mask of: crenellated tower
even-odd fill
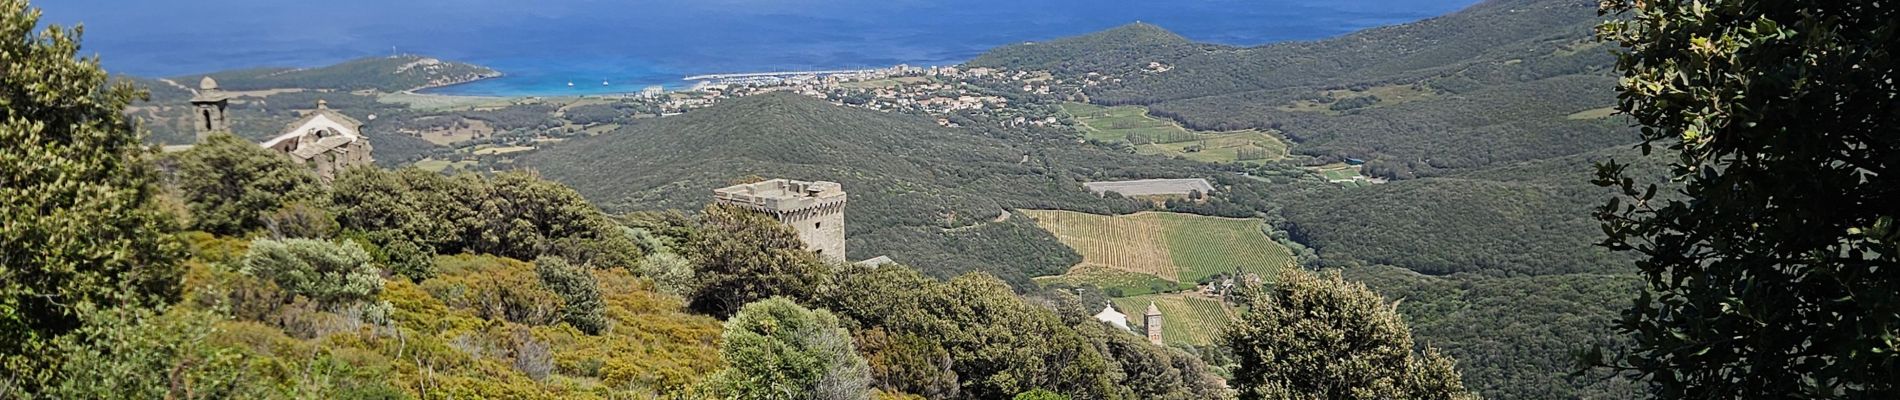
[[[773,179],[755,183],[735,185],[714,190],[715,203],[739,207],[774,216],[778,221],[793,228],[807,248],[821,256],[838,261],[845,260],[844,209],[849,199],[839,183],[824,181],[809,182],[784,179]]]

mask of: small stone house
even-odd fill
[[[339,173],[349,167],[373,164],[372,148],[367,138],[360,133],[363,123],[328,108],[326,102],[319,100],[317,108],[295,122],[291,123],[283,133],[261,144],[266,148],[286,154],[296,163],[311,167],[323,182],[328,183]]]

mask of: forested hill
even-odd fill
[[[371,89],[386,92],[392,92],[471,81],[500,75],[498,71],[482,66],[448,61],[417,55],[398,55],[400,56],[362,58],[322,67],[310,68],[255,68],[216,72],[208,75],[218,81],[223,90],[258,90],[292,88],[312,89],[361,90]],[[202,75],[190,75],[173,78],[175,82],[195,88]]]
[[[1200,173],[1200,167],[1188,162],[1112,153],[1069,142],[1051,146],[1017,144],[938,125],[923,117],[836,106],[820,100],[789,94],[767,94],[736,99],[682,115],[633,124],[611,133],[559,143],[517,160],[517,164],[569,185],[610,211],[677,209],[695,210],[709,202],[712,190],[749,176],[840,181],[853,200],[847,211],[848,258],[857,260],[886,255],[942,278],[973,270],[989,271],[1019,287],[1029,286],[1028,277],[1060,273],[1080,257],[1020,217],[994,222],[1009,208],[1055,208],[1102,213],[1129,212],[1137,206],[1133,201],[1100,198],[1085,191],[1079,182],[1098,176],[1158,176]]]
[[[1153,26],[1134,26],[1043,44],[1022,44],[999,49],[972,61],[970,65],[1049,70],[1074,80],[1091,71],[1110,76],[1084,89],[1090,101],[1103,104],[1144,104],[1155,113],[1203,130],[1277,129],[1298,142],[1294,152],[1323,157],[1368,159],[1370,174],[1402,179],[1581,153],[1635,140],[1621,121],[1606,120],[1591,111],[1611,105],[1614,81],[1606,72],[1614,59],[1591,37],[1591,27],[1599,21],[1593,2],[1581,0],[1492,0],[1446,16],[1413,23],[1372,29],[1321,41],[1281,43],[1248,48],[1147,41],[1139,46],[1121,44],[1114,38],[1130,36],[1128,31],[1159,31]],[[1141,37],[1173,36],[1150,32]]]
[[[1102,71],[1130,72],[1146,67],[1149,62],[1171,61],[1201,51],[1229,50],[1222,46],[1195,43],[1186,38],[1155,25],[1138,22],[1095,33],[1043,42],[1031,42],[996,48],[971,61],[969,65],[1005,67],[1013,69],[1046,70],[1066,75],[1077,75]]]

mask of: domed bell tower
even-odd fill
[[[215,80],[208,76],[201,80],[199,89],[194,97],[190,101],[195,108],[193,112],[193,123],[199,139],[203,139],[214,132],[229,132],[227,112],[231,96],[220,89]]]

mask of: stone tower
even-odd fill
[[[714,190],[715,203],[739,207],[771,215],[781,222],[793,228],[807,248],[821,256],[837,261],[845,261],[844,209],[848,199],[840,184],[826,181],[807,182],[784,179],[774,179],[755,183],[736,185]]]
[[[219,89],[217,82],[207,75],[200,81],[200,89],[190,101],[195,106],[194,115],[194,125],[200,140],[214,132],[225,132],[229,130],[228,119],[226,114],[231,96]]]
[[[1144,313],[1144,326],[1148,340],[1153,344],[1158,345],[1162,345],[1162,316],[1160,310],[1152,301]]]

